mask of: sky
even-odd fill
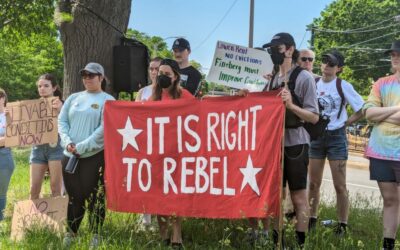
[[[199,62],[202,66],[202,72],[207,74],[214,55],[216,44],[218,40],[248,47],[249,33],[250,0],[132,0],[131,14],[128,27],[145,33],[151,36],[158,36],[164,38],[170,49],[176,37],[184,37],[191,43],[191,50],[190,59]],[[255,0],[254,15],[254,28],[253,47],[259,47],[270,41],[274,34],[281,32],[287,32],[293,35],[298,48],[307,48],[310,37],[310,31],[306,31],[306,26],[312,22],[333,0]]]

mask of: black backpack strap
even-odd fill
[[[262,91],[269,91],[273,90],[273,82],[276,76],[276,72],[275,74],[273,74],[269,83],[269,84],[266,85]]]
[[[298,96],[295,93],[295,84],[298,76],[303,69],[304,71],[304,69],[298,66],[293,70],[289,78],[288,84],[287,82],[288,86],[288,87],[291,93],[294,103],[295,104],[300,107],[302,107],[301,101],[300,103]]]
[[[343,107],[345,103],[345,99],[342,87],[342,79],[341,79],[337,77],[336,80],[336,88],[338,92],[341,99],[341,102],[338,115],[337,114],[337,118],[338,120],[340,116],[343,109]]]

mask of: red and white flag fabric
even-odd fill
[[[206,98],[202,100],[192,99],[140,102],[116,101],[107,101],[104,112],[105,156],[106,163],[105,174],[107,207],[113,211],[210,218],[228,218],[261,217],[279,214],[281,179],[281,158],[284,112],[285,108],[277,92],[250,93],[247,97],[220,97]]]

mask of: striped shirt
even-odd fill
[[[368,145],[365,152],[365,156],[379,159],[396,161],[400,161],[400,126],[383,121],[378,123],[372,124],[374,125]],[[388,107],[400,105],[400,83],[395,75],[380,78],[373,86],[367,101],[363,107],[363,112],[372,107]]]

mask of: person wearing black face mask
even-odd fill
[[[280,67],[272,78],[270,85],[271,87],[264,90],[277,89],[281,88],[280,96],[285,104],[287,112],[291,112],[296,118],[302,122],[309,122],[314,124],[318,122],[319,114],[315,83],[313,76],[309,72],[297,68],[296,63],[298,52],[295,48],[295,43],[293,37],[287,33],[278,33],[273,37],[271,41],[263,46],[270,53],[273,63]],[[310,142],[310,136],[302,125],[294,126],[285,126],[285,137],[284,146],[285,144],[283,179],[283,184],[288,183],[290,194],[296,213],[297,221],[295,225],[297,242],[300,246],[304,245],[308,222],[309,207],[306,188],[307,184],[308,149]],[[292,73],[297,71],[297,75],[293,81],[294,85],[293,93],[289,90],[287,85]],[[274,243],[278,242],[278,220],[275,220],[274,227]],[[237,95],[246,95],[248,91],[242,89]],[[295,98],[298,100],[299,104],[294,101]],[[291,95],[295,93],[295,97]]]
[[[272,86],[279,86],[286,85],[280,92],[282,99],[286,106],[287,111],[291,112],[300,120],[307,122],[316,123],[319,118],[318,104],[316,94],[315,81],[311,74],[304,70],[300,71],[294,81],[294,89],[292,93],[288,88],[287,84],[291,75],[297,68],[296,63],[298,55],[293,37],[287,33],[278,33],[273,37],[271,41],[263,46],[270,52],[273,63],[279,65],[279,70],[271,83]],[[303,126],[291,127],[286,125],[285,132],[285,140],[284,169],[283,173],[284,177],[283,183],[288,182],[291,197],[296,213],[297,221],[295,225],[297,240],[299,245],[303,247],[305,240],[305,233],[307,230],[308,223],[309,205],[307,201],[307,193],[306,189],[307,185],[308,149],[310,143],[310,139],[309,135]],[[301,105],[295,104],[294,98],[298,100]],[[297,97],[291,96],[293,92]]]
[[[180,79],[179,68],[178,64],[175,60],[169,59],[163,59],[160,64],[159,70],[157,78],[157,83],[154,91],[150,99],[154,101],[159,101],[175,99],[193,99],[195,98],[188,90],[184,89],[180,86]],[[182,249],[182,241],[181,224],[182,218],[174,216],[163,216],[159,215],[157,216],[159,227],[160,235],[165,245],[170,245],[174,248]],[[171,221],[172,227],[172,234],[169,238],[168,231],[168,225]]]
[[[155,87],[154,91],[150,99],[155,101],[169,99],[189,98],[193,98],[190,92],[180,86],[180,79],[179,68],[178,64],[175,60],[169,59],[163,59],[160,64],[157,79],[157,83]]]

